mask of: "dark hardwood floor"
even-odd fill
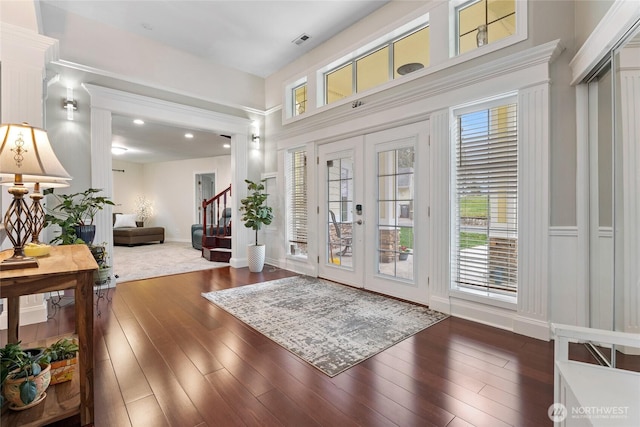
[[[333,378],[328,377],[201,297],[200,293],[289,276],[294,274],[267,266],[262,274],[252,274],[246,269],[223,268],[118,284],[111,303],[100,302],[101,315],[95,321],[95,423],[96,427],[157,426],[357,426],[537,426],[552,425],[546,412],[553,399],[553,344],[457,318],[449,318],[388,349]],[[42,324],[23,326],[20,333],[23,343],[74,331],[73,307],[62,309],[54,319]],[[6,343],[6,331],[2,332],[0,343]]]

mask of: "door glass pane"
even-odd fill
[[[327,263],[351,269],[353,268],[352,229],[353,207],[353,162],[351,158],[346,157],[327,161],[327,201],[328,215],[326,224],[327,236],[327,251],[326,255]]]
[[[380,152],[377,158],[378,191],[377,195],[378,261],[378,274],[386,275],[409,280],[413,280],[414,240],[413,221],[414,185],[414,147],[408,147]]]

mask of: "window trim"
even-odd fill
[[[517,91],[498,95],[480,100],[474,101],[450,108],[450,156],[450,185],[449,189],[452,206],[449,213],[450,217],[449,233],[451,268],[453,263],[452,258],[457,253],[456,238],[458,220],[457,215],[457,196],[456,185],[457,181],[456,146],[458,139],[458,125],[453,125],[461,115],[516,103],[516,108],[520,110],[520,105]],[[483,290],[463,287],[456,284],[452,267],[449,284],[450,293],[460,298],[498,306],[505,308],[515,308],[520,294],[520,280],[518,280],[518,288],[512,296],[502,292],[493,292],[489,289]],[[521,192],[520,172],[518,172],[517,183],[517,208],[521,209]],[[523,260],[518,252],[517,265],[519,279]],[[521,161],[520,157],[520,146],[522,140],[519,134],[517,143],[518,159],[519,165]],[[520,216],[517,221],[518,239],[518,249],[520,246]],[[521,123],[518,118],[518,128]]]

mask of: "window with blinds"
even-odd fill
[[[463,290],[476,290],[486,294],[516,295],[518,270],[517,250],[518,232],[517,228],[518,168],[517,146],[518,137],[516,104],[507,104],[457,115],[455,162],[455,213],[452,259],[454,287]]]
[[[288,152],[287,171],[287,205],[288,240],[289,246],[288,251],[290,255],[306,256],[307,252],[307,194],[306,151],[302,149]]]

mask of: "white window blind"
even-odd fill
[[[287,184],[288,190],[288,207],[287,211],[288,221],[288,240],[290,244],[290,253],[295,255],[306,254],[307,250],[307,185],[306,168],[307,165],[305,149],[293,151],[288,152]]]
[[[459,289],[472,289],[486,292],[513,295],[517,292],[517,244],[518,236],[517,223],[518,169],[517,146],[518,141],[516,104],[509,104],[457,115],[455,162],[455,197],[456,203],[454,227],[453,280]]]

